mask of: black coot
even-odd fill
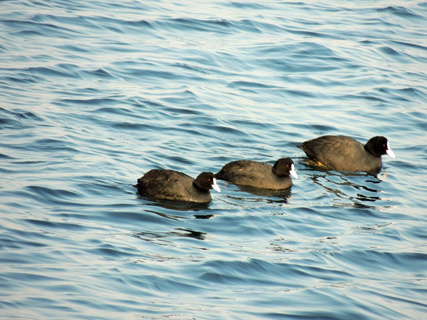
[[[217,179],[225,180],[238,185],[267,189],[284,189],[289,188],[292,184],[292,180],[289,174],[296,178],[298,177],[292,159],[288,158],[279,159],[273,166],[265,163],[247,160],[240,160],[231,162],[223,166],[223,167],[216,175]]]
[[[148,172],[138,180],[136,187],[141,195],[145,195],[155,199],[174,200],[181,201],[202,203],[206,203],[211,201],[210,189],[214,189],[219,192],[220,191],[213,173],[209,172],[203,172],[195,179],[184,173],[171,170],[155,169]]]
[[[371,138],[365,145],[352,138],[344,136],[338,136],[326,135],[310,140],[306,141],[298,147],[304,151],[310,159],[317,161],[322,165],[330,169],[341,171],[363,171],[376,175],[381,169],[382,163],[381,156],[387,154],[393,158],[396,158],[390,147],[388,140],[384,137],[378,136]]]

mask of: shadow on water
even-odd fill
[[[145,200],[143,204],[151,207],[151,209],[146,209],[145,212],[152,213],[164,218],[171,220],[180,221],[180,220],[191,219],[189,216],[185,215],[186,212],[201,212],[198,214],[193,214],[194,219],[210,219],[215,217],[215,214],[210,213],[205,215],[202,211],[207,210],[205,211],[209,212],[209,207],[210,203],[197,203],[181,201],[165,200],[154,200],[148,197],[137,194],[140,200]]]
[[[351,202],[351,206],[358,208],[365,208],[376,209],[379,207],[374,203],[383,201],[382,195],[383,193],[379,186],[382,181],[378,176],[374,176],[370,174],[361,172],[339,172],[315,165],[310,162],[303,162],[302,164],[306,167],[305,171],[312,173],[307,175],[317,185],[321,186],[330,194],[338,198],[338,201],[334,201],[334,205],[342,207],[348,207],[347,199]]]
[[[227,199],[240,206],[244,203],[255,203],[262,202],[266,203],[283,204],[287,204],[289,199],[292,195],[290,188],[279,190],[266,189],[258,188],[250,186],[244,186],[232,184],[233,183],[223,182],[222,188],[223,194]]]
[[[144,207],[143,214],[153,214],[165,219],[165,225],[175,226],[177,222],[182,222],[194,219],[210,219],[215,217],[215,214],[209,213],[208,212],[209,203],[202,203],[204,204],[179,201],[163,200],[153,200],[145,196],[138,195],[141,200],[144,200]],[[205,240],[208,234],[189,228],[176,227],[171,231],[166,232],[144,231],[136,232],[133,236],[142,240],[159,244],[172,242],[174,238],[193,238],[199,240]],[[207,211],[207,215],[203,213]]]
[[[209,203],[199,203],[183,201],[165,200],[160,199],[154,200],[146,196],[140,195],[138,192],[137,195],[140,199],[147,201],[147,203],[153,206],[161,207],[166,209],[182,211],[196,211],[205,210],[209,207]]]
[[[239,189],[244,192],[250,193],[254,195],[269,198],[273,198],[267,200],[270,202],[283,203],[287,203],[287,199],[290,198],[291,194],[291,188],[276,190],[257,188],[249,186],[238,186]]]

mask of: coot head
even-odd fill
[[[377,136],[372,138],[371,138],[364,146],[367,151],[373,155],[377,157],[381,157],[381,156],[386,154],[395,159],[395,155],[391,148],[387,138],[386,138],[382,136]]]
[[[297,179],[298,177],[297,173],[296,172],[293,160],[290,158],[282,158],[278,160],[274,163],[273,170],[278,176],[287,176],[291,175],[293,177]]]
[[[213,189],[219,192],[221,192],[220,188],[219,187],[216,182],[216,178],[212,172],[203,172],[195,179],[194,183],[199,189],[207,191],[211,189]]]

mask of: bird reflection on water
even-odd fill
[[[154,242],[160,244],[160,242],[169,242],[168,239],[172,239],[178,237],[186,237],[195,239],[200,240],[205,240],[207,236],[206,233],[184,228],[175,228],[174,231],[153,233],[155,232],[143,232],[145,231],[134,233],[134,237],[145,241]]]
[[[323,167],[319,167],[313,168],[311,165],[306,171],[309,178],[317,185],[322,186],[329,195],[330,199],[333,195],[332,202],[334,206],[343,207],[368,208],[377,209],[384,206],[385,199],[382,197],[383,193],[381,186],[383,179],[380,177],[375,177],[367,173],[353,172],[339,172],[327,169]]]

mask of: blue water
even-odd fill
[[[0,319],[425,319],[427,315],[427,133],[427,2],[413,1],[156,1],[69,1],[0,1]],[[293,157],[299,176],[289,194],[254,193],[220,182],[222,193],[212,192],[213,200],[208,206],[190,207],[158,203],[138,196],[131,184],[151,168],[170,168],[195,176],[202,171],[218,171],[225,163],[238,159],[249,159],[271,163],[284,156]],[[361,173],[349,174],[312,168],[297,144],[323,134],[345,134],[363,142],[375,135],[386,135],[397,158],[383,157],[383,169],[377,177]]]

